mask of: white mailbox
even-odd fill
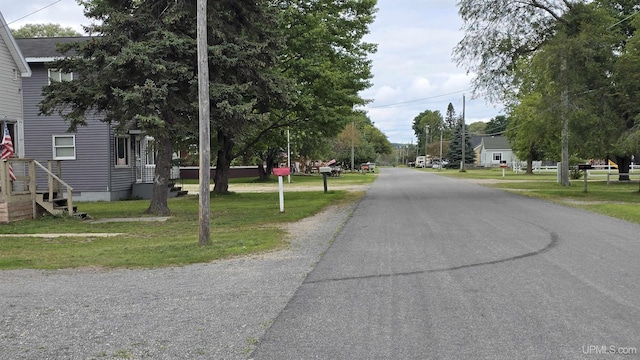
[[[319,172],[324,174],[328,173],[331,173],[332,170],[331,167],[319,167]]]

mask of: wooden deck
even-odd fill
[[[6,161],[0,161],[0,223],[7,223],[27,219],[34,219],[39,215],[45,213],[73,215],[72,196],[72,188],[61,179],[61,161],[49,161],[47,167],[32,159],[11,158]],[[47,190],[37,191],[36,186],[36,176],[47,177]],[[16,179],[12,181],[9,176],[9,165],[13,168]]]

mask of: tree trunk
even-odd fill
[[[616,162],[618,166],[619,177],[619,181],[622,182],[628,182],[630,181],[629,172],[630,168],[631,160],[630,156],[616,156]],[[624,174],[626,175],[621,175]]]
[[[215,183],[213,192],[216,194],[227,194],[228,192],[230,164],[232,160],[233,142],[230,138],[221,132],[218,132],[218,147],[216,166]]]
[[[533,174],[533,160],[534,156],[533,151],[530,151],[527,157],[527,165],[526,174]]]
[[[267,155],[266,162],[266,176],[265,180],[268,180],[273,171],[273,170],[275,163],[275,157],[273,152],[269,151]]]
[[[268,177],[267,173],[266,173],[263,165],[261,164],[257,164],[258,168],[259,180],[263,181],[264,180],[268,179]]]
[[[168,195],[172,154],[172,140],[169,136],[161,138],[157,138],[154,140],[156,144],[155,149],[157,149],[155,170],[151,203],[144,213],[164,216],[171,215],[168,206]]]

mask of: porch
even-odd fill
[[[51,161],[45,166],[33,159],[11,158],[5,161],[0,162],[0,223],[6,223],[26,219],[34,219],[38,216],[47,213],[58,215],[66,214],[71,215],[76,214],[72,198],[72,188],[61,179],[61,161]],[[46,177],[47,188],[42,190],[37,189],[37,177]],[[16,180],[11,180],[10,171],[14,174]]]

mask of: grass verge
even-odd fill
[[[612,176],[609,184],[601,177],[588,181],[587,192],[584,192],[583,180],[572,180],[569,188],[557,184],[557,177],[556,173],[530,174],[516,174],[509,170],[505,171],[504,179],[500,169],[473,169],[463,173],[456,170],[447,170],[438,173],[445,176],[475,180],[486,186],[503,189],[512,192],[598,213],[631,222],[640,223],[640,198],[639,185],[637,181],[627,182],[617,182],[617,176]]]
[[[149,268],[185,265],[195,263],[207,262],[217,259],[268,251],[284,247],[287,243],[285,230],[281,224],[299,220],[317,213],[329,205],[353,202],[362,197],[363,192],[330,191],[326,194],[319,192],[289,192],[285,194],[285,213],[279,213],[278,193],[241,193],[213,197],[211,201],[211,240],[208,246],[198,246],[198,196],[188,196],[169,199],[172,217],[165,222],[118,222],[96,223],[71,218],[46,216],[32,221],[22,221],[0,226],[1,234],[79,233],[125,233],[120,236],[104,238],[95,236],[46,238],[36,237],[0,237],[0,269],[53,269],[87,267],[110,268]],[[81,202],[77,204],[81,211],[89,213],[93,219],[124,217],[132,218],[139,217],[149,204],[148,199],[116,202]]]

